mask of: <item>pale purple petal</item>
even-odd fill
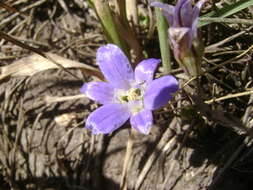
[[[169,35],[170,41],[172,44],[173,49],[176,57],[181,53],[183,53],[180,51],[185,51],[185,50],[190,48],[192,44],[192,32],[190,28],[184,27],[170,27],[168,31]]]
[[[202,6],[205,2],[205,0],[201,0],[197,2],[193,9],[192,22],[192,29],[193,37],[196,38],[197,36],[197,25],[198,23],[200,10]]]
[[[145,109],[149,109],[152,110],[157,109],[163,106],[172,98],[172,94],[178,90],[178,82],[175,77],[168,75],[169,76],[165,76],[152,81],[148,87],[146,92],[144,95],[144,105]]]
[[[192,5],[190,0],[187,1],[183,3],[185,4],[182,4],[182,6],[180,10],[180,14],[181,22],[183,23],[181,23],[183,27],[191,27],[192,23],[192,16],[193,12]]]
[[[146,59],[142,61],[136,66],[135,71],[135,80],[139,83],[147,82],[147,83],[153,80],[154,73],[157,67],[161,60],[159,59],[149,58],[151,59]]]
[[[181,12],[180,14],[181,9],[185,2],[189,1],[187,0],[178,0],[177,5],[176,3],[175,7],[174,22],[173,27],[179,27],[183,26],[182,23]]]
[[[89,98],[95,101],[96,101],[101,104],[106,104],[111,103],[113,102],[114,94],[114,89],[109,83],[103,82],[90,82],[85,84],[81,87],[80,91],[83,93]]]
[[[194,22],[194,20],[198,19],[201,7],[202,7],[206,0],[202,0],[198,1],[195,5],[193,9],[193,13],[192,22]]]
[[[98,49],[96,57],[100,69],[104,75],[106,79],[113,87],[121,89],[126,89],[126,90],[130,88],[130,86],[129,82],[134,79],[134,74],[131,66],[128,59],[121,49],[117,47],[118,46],[112,44],[108,44],[108,45],[103,46]]]
[[[112,132],[117,129],[121,126],[129,119],[130,115],[130,114],[127,108],[120,104],[107,104],[97,109],[90,114],[86,121],[86,123],[85,127],[91,130],[93,134],[107,134]]]
[[[138,131],[144,134],[148,134],[153,124],[153,119],[152,112],[150,110],[144,109],[138,113],[132,116],[131,115],[130,122],[132,127]]]
[[[157,7],[162,9],[163,16],[164,15],[167,19],[168,23],[171,25],[173,25],[173,22],[174,18],[173,20],[174,16],[173,18],[174,12],[174,6],[169,5],[164,3],[158,2],[154,2],[150,3],[150,7],[151,6]]]

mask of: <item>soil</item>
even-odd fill
[[[0,81],[0,104],[1,108],[0,129],[0,189],[31,190],[81,190],[119,189],[126,149],[130,131],[130,124],[126,123],[123,127],[109,135],[92,135],[89,130],[84,128],[85,119],[98,105],[85,98],[77,99],[61,102],[46,104],[44,100],[46,96],[72,96],[80,94],[80,88],[84,82],[98,79],[78,68],[68,69],[75,77],[61,69],[52,69],[39,72],[29,76],[10,76]],[[226,67],[218,73],[210,73],[217,78],[202,78],[201,81],[206,97],[190,97],[183,91],[166,107],[154,113],[155,124],[149,135],[134,134],[133,149],[130,160],[131,164],[127,172],[127,189],[156,190],[239,190],[252,190],[253,182],[252,141],[249,134],[243,125],[251,122],[252,98],[244,97],[231,101],[226,101],[209,106],[203,103],[202,99],[209,99],[216,95],[211,93],[212,88],[218,96],[236,92],[243,89],[252,79],[251,65],[252,57],[247,54],[239,59],[233,61],[244,63]],[[43,0],[32,2],[27,0],[21,1],[13,1],[9,0],[8,3],[25,14],[24,15],[4,9],[0,9],[0,26],[2,31],[14,37],[21,42],[46,52],[51,52],[61,56],[96,68],[95,59],[96,49],[106,43],[102,29],[93,10],[89,8],[87,2],[82,0],[64,1]],[[10,64],[14,61],[32,54],[33,52],[5,40],[1,40],[0,66],[5,66]],[[243,50],[251,44],[246,32],[239,41],[228,44]],[[206,54],[206,58],[210,60],[220,59],[219,55],[222,51],[210,48],[211,54]],[[207,39],[206,43],[214,44],[225,38],[219,39],[213,33],[215,39]],[[217,25],[220,31],[225,35],[224,25]],[[233,56],[224,54],[222,60],[227,60]],[[153,46],[149,44],[148,48],[157,48],[157,44]],[[244,80],[239,75],[246,72]],[[251,30],[242,26],[241,31]],[[202,32],[207,36],[208,27]],[[239,32],[231,29],[230,34]],[[157,38],[152,40],[157,43]]]

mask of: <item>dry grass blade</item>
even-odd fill
[[[215,111],[208,107],[208,105],[199,97],[195,95],[191,95],[191,99],[192,99],[197,109],[201,114],[202,115],[208,118],[209,120],[214,121],[221,124],[226,127],[231,128],[236,132],[239,134],[247,134],[250,136],[252,136],[252,132],[251,132],[245,127],[241,121],[232,115],[229,114],[221,111],[215,110]]]
[[[7,34],[4,34],[6,33],[0,31],[0,38],[2,38],[17,45],[18,46],[36,53],[43,57],[48,59],[53,63],[75,78],[79,79],[76,76],[69,71],[65,69],[62,65],[43,52],[38,49],[25,44],[19,41]]]
[[[131,164],[131,157],[133,150],[134,137],[135,133],[134,129],[131,129],[128,140],[126,150],[123,166],[123,168],[121,176],[120,190],[126,190],[127,188],[127,180],[129,167]]]
[[[242,118],[242,121],[245,126],[250,129],[251,128],[253,119],[252,120],[253,108],[253,91],[252,94],[251,94],[247,105],[248,105]]]
[[[239,55],[236,56],[216,66],[215,66],[212,68],[204,72],[204,73],[208,73],[213,71],[226,65],[229,64],[238,59],[249,53],[251,53],[253,49],[253,45],[252,44],[249,48]]]
[[[214,44],[208,45],[210,46],[205,47],[205,53],[212,53],[217,52],[218,47],[219,47],[227,43],[228,43],[233,40],[252,30],[253,27],[250,27],[246,29],[226,38]]]
[[[204,102],[207,104],[211,104],[217,102],[219,102],[227,99],[236,98],[238,97],[245,96],[253,94],[253,90],[249,90],[249,91],[242,92],[233,94],[228,94],[228,95],[217,98],[213,98]]]
[[[220,170],[220,171],[217,172],[217,174],[213,180],[212,185],[212,186],[208,189],[213,190],[217,189],[217,184],[221,181],[222,177],[225,173],[226,170],[230,167],[231,167],[232,163],[236,160],[242,151],[245,147],[245,145],[249,143],[249,142],[253,140],[251,139],[250,141],[250,138],[246,137],[243,142],[236,150],[231,156]]]
[[[0,31],[0,38],[5,39],[5,40],[10,42],[16,45],[25,49],[27,49],[33,52],[37,53],[42,56],[44,57],[45,56],[43,52],[38,49],[27,45],[19,41],[7,34],[4,34],[6,33]]]
[[[29,16],[26,14],[21,12],[15,8],[11,6],[8,5],[8,4],[1,2],[0,3],[0,7],[1,7],[9,11],[14,13],[18,13],[24,16]]]
[[[5,23],[6,24],[10,22],[20,15],[20,13],[19,12],[23,12],[28,11],[28,10],[33,8],[36,7],[37,7],[46,2],[48,0],[36,0],[38,1],[34,1],[34,3],[30,3],[29,6],[25,7],[20,11],[11,15],[12,16],[10,16],[6,18],[1,20],[0,25],[0,27],[5,27]]]
[[[0,80],[7,78],[5,77],[16,76],[30,76],[35,74],[39,72],[51,69],[55,69],[60,68],[55,63],[48,59],[37,54],[35,54],[21,59],[11,64],[6,66],[0,67]],[[55,54],[49,53],[45,53],[45,55],[51,59],[56,61],[64,68],[78,68],[91,75],[93,75],[97,77],[102,80],[103,78],[102,74],[96,69],[90,66],[74,61],[64,58]]]
[[[137,1],[135,0],[126,0],[126,8],[127,16],[130,21],[132,21],[135,26],[138,26],[139,21],[138,14],[137,5]]]
[[[141,186],[146,176],[154,163],[160,154],[161,153],[168,150],[168,149],[173,147],[175,145],[176,141],[176,135],[175,137],[171,129],[172,126],[176,125],[177,119],[176,121],[176,117],[174,117],[170,124],[170,125],[164,133],[162,137],[157,145],[155,149],[146,162],[142,170],[139,175],[134,188],[136,190],[140,189]]]
[[[61,102],[66,101],[78,99],[82,98],[86,98],[86,95],[82,94],[78,94],[80,95],[68,96],[59,97],[57,96],[48,96],[48,95],[44,97],[44,101],[45,101],[47,105],[49,105],[53,103]]]

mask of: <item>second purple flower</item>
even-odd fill
[[[175,57],[177,61],[182,67],[185,71],[185,72],[191,76],[195,76],[200,74],[200,63],[203,53],[203,49],[201,41],[198,34],[197,27],[199,17],[199,13],[202,6],[205,1],[201,0],[192,8],[192,0],[178,0],[177,4],[174,6],[159,2],[154,2],[150,5],[161,8],[163,13],[167,20],[170,26],[168,31],[171,44]]]

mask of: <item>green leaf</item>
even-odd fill
[[[201,27],[211,23],[212,22],[204,21],[203,22],[204,18],[208,18],[217,17],[222,18],[227,17],[240,11],[244,9],[250,7],[248,6],[253,5],[253,0],[242,0],[233,4],[222,7],[224,8],[219,9],[216,11],[212,11],[200,17],[201,18],[203,18],[203,20],[199,22],[198,27]]]
[[[156,15],[157,21],[157,25],[159,41],[161,55],[162,59],[162,63],[164,71],[164,74],[168,74],[171,72],[170,57],[170,51],[168,41],[168,26],[167,22],[160,9],[161,8],[155,8]],[[157,1],[163,2],[163,0],[159,0]]]

